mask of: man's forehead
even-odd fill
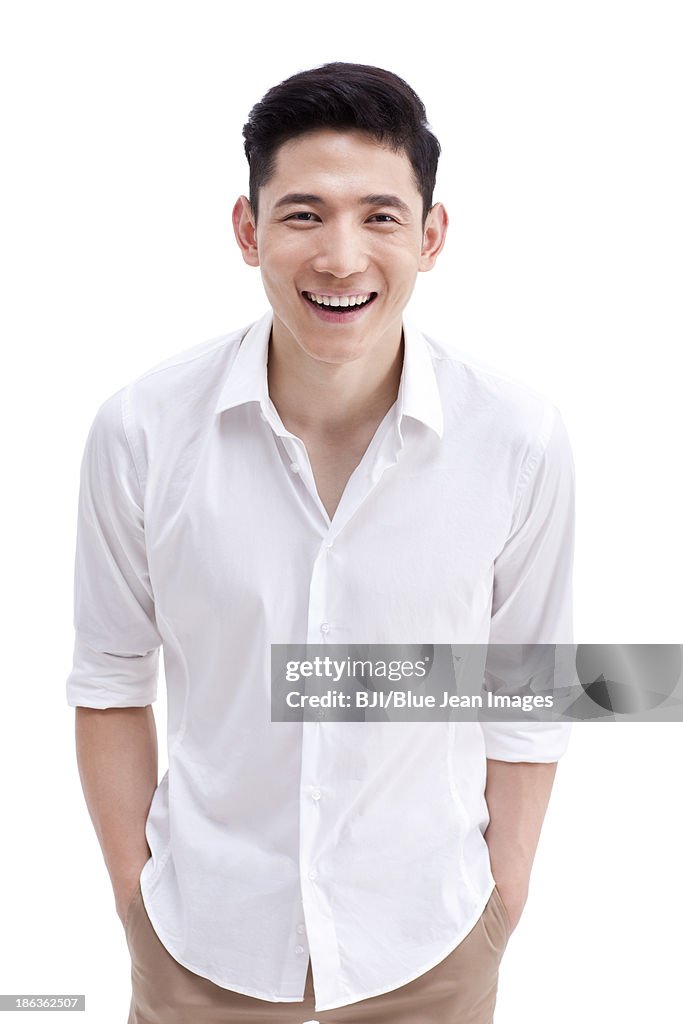
[[[365,196],[395,194],[408,204],[419,196],[412,165],[404,150],[395,150],[364,133],[356,131],[338,131],[325,129],[307,133],[288,140],[279,148],[275,155],[273,174],[265,185],[274,201],[280,200],[285,194],[309,194],[325,198],[324,192],[335,193],[342,191],[357,200]]]

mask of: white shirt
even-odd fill
[[[563,421],[553,404],[519,384],[469,364],[404,322],[405,355],[399,394],[350,479],[331,522],[317,493],[305,445],[285,428],[267,392],[267,353],[273,313],[252,326],[194,347],[144,374],[101,404],[91,427],[82,463],[75,578],[75,655],[66,690],[69,705],[101,708],[148,705],[156,699],[159,649],[163,646],[168,712],[168,769],[156,788],[145,828],[151,855],[140,876],[144,904],[160,940],[179,963],[225,988],[270,1001],[301,1002],[310,958],[318,1012],[394,990],[426,972],[447,956],[476,924],[494,887],[487,847],[486,760],[553,762],[565,752],[570,725],[562,723],[270,721],[270,643],[572,643],[573,464]]]

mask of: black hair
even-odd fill
[[[412,166],[416,185],[423,202],[423,225],[431,208],[440,148],[439,142],[429,128],[424,105],[412,88],[396,74],[374,66],[340,62],[333,62],[294,75],[270,89],[252,109],[243,130],[245,152],[249,163],[249,197],[254,216],[258,216],[258,191],[273,176],[278,149],[288,140],[321,129],[360,130],[396,151],[405,151]]]

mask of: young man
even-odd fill
[[[245,132],[251,191],[234,205],[234,232],[246,264],[259,268],[271,309],[257,323],[179,354],[104,401],[92,425],[82,465],[76,575],[76,647],[67,700],[76,708],[77,751],[85,795],[100,840],[131,954],[133,991],[129,1022],[360,1022],[486,1024],[492,1020],[500,959],[520,916],[557,761],[567,747],[567,726],[547,723],[270,721],[270,644],[275,643],[570,643],[574,473],[566,433],[556,408],[519,385],[465,363],[403,319],[418,273],[433,269],[446,237],[447,211],[432,199],[439,150],[418,97],[401,78],[375,67],[336,63],[296,75],[272,89],[252,111]],[[168,699],[168,770],[158,785],[154,715],[159,649],[163,646]]]

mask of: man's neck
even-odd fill
[[[393,338],[370,350],[367,355],[341,365],[337,365],[314,359],[307,355],[286,331],[278,332],[274,323],[268,350],[268,386],[270,396],[286,428],[293,433],[341,440],[380,422],[397,399],[403,364],[403,338],[400,326]]]

